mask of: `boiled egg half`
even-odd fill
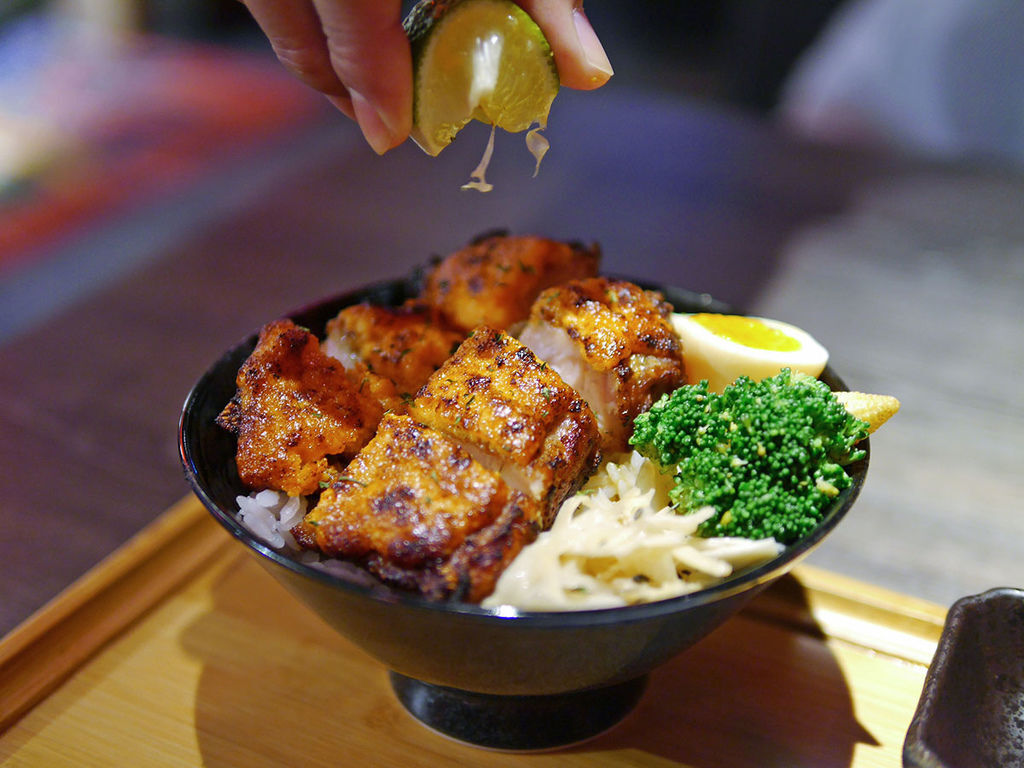
[[[784,367],[818,377],[828,362],[828,351],[804,330],[783,322],[766,318],[712,313],[677,314],[672,315],[673,326],[682,340],[687,383],[695,385],[706,378],[710,391],[719,392],[741,375],[757,380],[777,375]]]

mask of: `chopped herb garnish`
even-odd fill
[[[338,479],[339,482],[350,482],[358,485],[362,487],[366,487],[367,483],[359,480],[350,476],[345,475],[341,475]]]

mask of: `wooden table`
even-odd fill
[[[995,586],[1024,584],[1022,481],[1024,418],[1021,402],[1024,271],[1024,182],[1016,172],[948,167],[803,144],[741,114],[616,88],[614,83],[599,93],[560,95],[547,133],[553,145],[537,179],[521,138],[499,135],[489,196],[459,191],[482,151],[487,132],[471,129],[437,160],[408,145],[380,159],[367,150],[352,126],[339,117],[177,196],[64,244],[54,256],[61,284],[95,279],[103,254],[124,268],[102,286],[10,337],[0,347],[0,508],[7,533],[0,542],[0,633],[8,632],[185,493],[174,434],[179,410],[191,383],[221,351],[269,319],[308,301],[376,279],[405,274],[435,253],[446,253],[480,231],[497,227],[601,242],[607,270],[705,291],[734,304],[798,322],[833,349],[835,366],[853,388],[890,392],[904,400],[904,411],[874,439],[872,474],[853,514],[815,555],[815,564],[944,605],[961,595]],[[18,300],[40,306],[52,284],[29,291],[16,282],[4,311],[19,312]]]
[[[481,750],[446,739],[421,726],[402,709],[388,687],[386,670],[334,631],[290,595],[191,498],[175,506],[0,643],[0,762],[27,767],[134,765],[159,766],[512,765],[731,768],[899,765],[901,750],[943,622],[943,608],[807,566],[799,568],[694,647],[654,671],[638,708],[610,732],[581,745],[544,754],[518,755]]]

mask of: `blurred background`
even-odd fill
[[[400,274],[496,225],[602,242],[607,269],[709,292],[739,307],[812,329],[854,388],[896,394],[905,407],[875,443],[871,477],[853,515],[813,558],[825,567],[945,604],[990,586],[1024,586],[1024,404],[1024,45],[1024,4],[1013,0],[586,0],[586,10],[616,70],[615,78],[597,93],[560,93],[547,132],[553,146],[537,179],[527,178],[518,142],[500,142],[490,174],[497,188],[487,196],[459,192],[487,137],[478,125],[436,160],[408,144],[379,159],[363,144],[357,128],[282,70],[241,3],[231,0],[0,0],[0,487],[21,499],[0,510],[17,546],[0,557],[0,634],[186,493],[173,435],[181,400],[205,366],[226,347],[271,317],[322,295]],[[61,561],[40,574],[33,552],[60,541]],[[50,465],[56,445],[65,464]]]
[[[59,234],[200,173],[312,121],[337,121],[335,115],[282,71],[243,5],[235,0],[7,0],[0,9],[0,218],[0,275]],[[812,139],[955,160],[981,160],[1018,166],[1024,162],[1024,88],[1016,74],[1024,70],[1024,46],[1019,46],[1024,10],[1011,0],[792,0],[687,0],[683,2],[590,0],[585,7],[617,70],[608,91],[648,92],[704,103],[764,119]]]
[[[337,131],[355,131],[282,71],[243,5],[235,0],[6,0],[0,7],[0,278],[63,235],[214,169],[313,123],[335,123]],[[763,119],[811,140],[881,148],[905,154],[1019,166],[1024,162],[1024,89],[1017,74],[1024,69],[1024,46],[1019,46],[1024,9],[1012,0],[792,0],[587,1],[586,9],[617,71],[606,92],[649,92]]]

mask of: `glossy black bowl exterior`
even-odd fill
[[[435,603],[382,586],[354,568],[351,578],[333,575],[299,563],[261,543],[235,520],[235,496],[246,493],[235,472],[235,438],[214,424],[215,417],[235,392],[235,374],[255,345],[256,333],[229,351],[199,380],[184,405],[178,434],[186,478],[211,514],[235,537],[248,547],[277,579],[339,631],[394,672],[406,678],[476,693],[525,696],[553,695],[620,684],[637,679],[708,634],[818,545],[843,517],[861,489],[868,468],[867,457],[850,468],[854,484],[840,494],[818,530],[771,561],[706,590],[665,601],[621,608],[572,612],[525,612],[507,616],[467,603]],[[318,335],[341,307],[364,301],[397,304],[415,289],[404,281],[391,281],[320,302],[289,316]],[[659,289],[678,311],[728,311],[727,307],[705,295],[665,286],[647,286]],[[846,388],[828,368],[822,377],[835,389]]]

